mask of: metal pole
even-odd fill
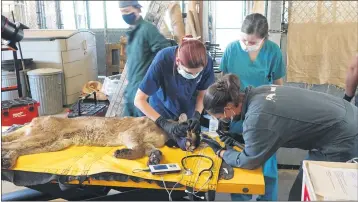
[[[246,15],[246,11],[247,9],[246,8],[247,2],[248,1],[244,0],[243,7],[243,19]]]
[[[265,0],[265,16],[267,19],[268,9],[268,0]]]
[[[37,20],[37,24],[39,29],[43,28],[42,27],[41,16],[41,6],[40,1],[36,1],[36,6]]]
[[[285,23],[284,19],[285,21],[285,5],[286,1],[284,0],[283,0],[282,7],[281,24],[282,23],[283,24]]]
[[[91,25],[90,27],[90,16],[89,5],[89,1],[87,0],[85,0],[86,9],[86,13],[87,17],[86,15],[87,24],[87,28],[90,29]]]
[[[73,3],[74,16],[76,29],[78,29],[77,15],[76,8],[76,4],[74,0]]]
[[[103,5],[104,19],[104,27],[107,32],[107,21],[106,6],[106,1],[103,1]]]
[[[106,46],[107,41],[108,43],[107,34],[107,21],[106,6],[106,1],[103,1],[103,6],[104,22],[104,40],[105,48]],[[107,64],[105,64],[106,66],[106,74],[108,74],[108,70],[109,66],[108,68]],[[108,53],[107,48],[106,47],[105,49],[106,56]],[[109,76],[111,75],[106,75]]]
[[[181,1],[182,5],[182,13],[186,13],[185,6],[185,1],[183,0]]]
[[[20,42],[18,42],[18,43],[20,54],[21,63],[24,75],[26,74],[25,70],[25,66],[23,58],[21,46]],[[17,77],[17,79],[18,85],[17,85],[19,89],[18,88],[19,97],[22,97],[22,93],[21,80]],[[17,76],[19,76],[19,71],[20,71],[18,67],[19,66],[15,64],[15,68],[17,68],[16,76]],[[12,14],[13,21],[15,24],[15,19],[13,11],[11,12]],[[28,88],[29,86],[29,85],[27,81],[26,76],[25,77],[25,83]],[[27,91],[30,89],[26,89]],[[17,54],[16,51],[15,54]],[[20,92],[19,90],[20,88]],[[17,59],[17,56],[16,57]]]
[[[42,5],[42,10],[43,24],[43,28],[46,29],[47,29],[46,16],[45,9],[45,5],[44,1],[41,1]]]
[[[17,51],[13,51],[14,64],[15,74],[16,72],[17,87],[19,98],[23,97],[22,96],[22,89],[20,77],[18,63],[17,55]]]
[[[55,1],[56,16],[56,20],[57,28],[59,29],[63,29],[62,18],[61,14],[61,10],[60,1]]]

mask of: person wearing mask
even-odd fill
[[[212,116],[218,119],[234,119],[238,117],[243,120],[243,137],[245,144],[243,151],[237,151],[229,145],[223,148],[214,140],[208,137],[202,138],[202,142],[206,142],[213,150],[219,156],[229,165],[246,169],[255,169],[263,165],[280,147],[293,148],[309,150],[306,160],[340,162],[346,162],[358,156],[358,108],[345,100],[328,94],[295,87],[272,85],[266,85],[255,88],[250,87],[241,93],[241,85],[238,77],[232,74],[228,74],[214,84],[209,87],[204,97],[204,109]],[[300,201],[302,184],[302,168],[300,168],[299,173],[290,191],[289,200]]]
[[[184,140],[188,130],[194,131],[198,136],[201,132],[200,121],[201,114],[203,110],[203,99],[205,91],[214,81],[214,76],[213,63],[211,57],[206,53],[206,49],[203,43],[198,40],[190,38],[184,38],[180,46],[169,47],[162,50],[157,54],[150,66],[148,71],[140,85],[136,95],[134,103],[136,107],[140,109],[145,115],[151,119],[168,134],[170,139],[174,140],[181,149],[185,150],[185,142]],[[177,120],[181,113],[185,113],[189,119],[186,124],[180,124],[168,120]]]
[[[358,52],[350,64],[348,70],[347,69],[346,81],[346,85],[344,99],[348,101],[350,103],[355,94],[356,90],[358,86]],[[355,104],[358,108],[358,96],[357,95],[355,102]]]
[[[136,117],[144,115],[134,106],[134,97],[140,83],[143,79],[147,71],[150,64],[158,51],[170,45],[169,41],[164,37],[152,23],[144,20],[140,14],[141,12],[141,5],[136,1],[120,1],[119,5],[123,20],[130,25],[129,30],[127,33],[127,40],[126,53],[127,57],[126,66],[126,78],[128,83],[124,92],[124,103],[123,116],[132,116]]]
[[[266,17],[258,13],[254,13],[245,17],[241,29],[241,35],[239,36],[239,40],[230,43],[225,50],[221,61],[220,68],[223,74],[232,73],[238,76],[241,82],[240,86],[242,90],[249,86],[257,87],[263,85],[273,84],[282,85],[286,70],[281,51],[278,45],[268,39],[268,23]],[[273,154],[263,166],[263,170],[265,182],[265,193],[263,196],[259,196],[258,200],[265,200],[276,201],[278,194],[278,174],[276,154]],[[230,125],[230,135],[238,139],[243,139],[239,136],[242,132],[242,121],[238,121],[234,120]],[[232,200],[242,201],[251,200],[252,195],[240,194],[231,194]]]

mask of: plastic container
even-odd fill
[[[118,75],[115,75],[107,77],[104,78],[103,85],[101,91],[102,92],[108,96],[108,100],[111,101],[112,97],[112,96],[115,92],[116,88],[121,84],[119,83],[121,74],[116,74]]]
[[[63,75],[62,70],[58,69],[46,68],[42,68],[40,69],[32,70],[27,73],[29,80],[31,94],[33,99],[40,103],[39,112],[39,116],[47,115],[51,115],[56,114],[63,111],[63,87],[62,83],[63,79]]]
[[[209,115],[205,114],[207,115],[204,115],[204,119],[205,118],[209,120],[209,127],[208,132],[210,136],[217,136],[216,130],[217,130],[219,126],[219,122],[218,120],[213,118]]]
[[[14,60],[2,60],[2,70],[10,71],[14,71]],[[33,60],[32,58],[25,58],[27,59],[23,59],[24,64],[25,68],[25,69],[29,69],[32,68]],[[17,62],[19,69],[21,70],[23,69],[21,59],[18,59]]]

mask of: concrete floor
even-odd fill
[[[284,201],[288,199],[288,197],[289,191],[297,174],[298,174],[298,171],[294,170],[279,170],[279,193],[278,200],[280,201]],[[4,181],[2,181],[1,186],[2,195],[7,193],[24,189],[24,187],[20,187],[16,186],[11,183]],[[216,200],[219,201],[230,201],[231,199],[229,194],[218,193],[216,196]],[[116,191],[111,191],[110,194],[112,194],[116,193]],[[58,200],[62,200],[63,202],[63,199],[56,199]]]

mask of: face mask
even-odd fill
[[[263,40],[258,43],[254,45],[248,46],[243,42],[240,40],[239,43],[240,41],[240,45],[243,50],[247,52],[251,52],[259,50],[261,44]]]
[[[187,79],[193,79],[197,78],[197,76],[201,73],[199,72],[194,75],[191,74],[186,72],[183,68],[182,69],[180,65],[177,69],[178,69],[178,73],[182,76]]]
[[[128,24],[130,25],[134,25],[136,21],[137,15],[136,17],[135,13],[129,13],[131,14],[122,15],[123,20]]]
[[[241,120],[241,115],[239,114],[240,115],[236,115],[236,113],[231,109],[230,108],[231,112],[232,110],[233,116],[230,117],[230,121],[228,118],[222,119],[221,119],[222,121],[227,123],[228,122],[236,122]],[[224,110],[224,115],[226,118],[226,114]]]

